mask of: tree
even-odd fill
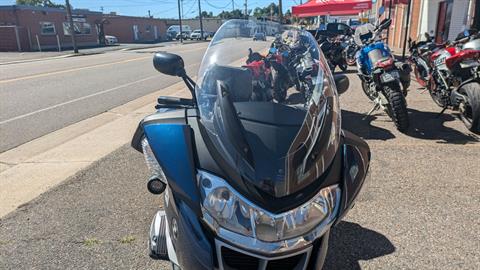
[[[279,6],[274,3],[272,3],[267,6],[263,8],[258,7],[254,9],[253,13],[253,17],[254,16],[258,18],[263,17],[278,16],[279,14]]]
[[[218,18],[219,17],[223,19],[231,19],[240,18],[244,18],[244,16],[243,11],[239,9],[236,9],[232,11],[222,11],[222,12],[218,14]]]
[[[16,0],[16,4],[19,5],[41,6],[45,7],[64,8],[65,8],[65,6],[61,4],[57,4],[53,2],[50,0]]]
[[[213,12],[202,11],[202,18],[212,18],[214,17]],[[194,17],[198,19],[200,17],[198,16]]]

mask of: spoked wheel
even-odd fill
[[[464,124],[470,131],[475,133],[480,134],[480,84],[475,82],[466,84],[460,88],[459,92],[464,95],[465,99],[464,101],[460,103],[460,117]]]
[[[397,128],[400,132],[407,132],[409,125],[409,121],[407,107],[405,98],[401,91],[392,89],[388,86],[384,86],[385,91],[389,104],[388,108],[389,112],[388,113],[392,119],[395,124]]]

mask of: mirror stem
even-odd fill
[[[188,89],[189,89],[192,95],[192,99],[195,105],[196,103],[195,86],[196,86],[195,82],[185,73],[181,76]]]

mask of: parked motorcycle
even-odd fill
[[[326,256],[331,228],[341,220],[352,206],[363,185],[369,167],[370,153],[368,145],[360,138],[342,129],[338,94],[348,90],[348,78],[343,75],[332,76],[318,46],[311,51],[311,57],[319,67],[313,81],[315,91],[309,100],[299,102],[299,106],[272,101],[252,101],[252,73],[242,66],[238,52],[257,45],[256,50],[261,51],[263,42],[252,42],[250,33],[254,33],[256,24],[242,20],[233,20],[225,23],[213,38],[201,64],[196,84],[186,73],[183,60],[180,56],[164,52],[155,53],[153,61],[155,68],[164,74],[182,77],[192,95],[191,99],[164,97],[158,99],[157,112],[144,118],[139,124],[132,141],[132,147],[143,153],[152,176],[146,185],[150,192],[164,195],[164,208],[155,215],[150,228],[149,247],[151,257],[170,261],[175,269],[321,269]],[[308,32],[297,30],[297,34],[313,38]]]
[[[475,35],[457,39],[456,41],[447,43],[440,49],[431,54],[429,61],[431,68],[428,84],[426,84],[432,98],[437,105],[443,108],[441,114],[447,109],[459,111],[461,119],[469,130],[475,133],[480,133],[480,48],[480,39]]]
[[[420,42],[413,41],[409,37],[409,47],[410,55],[408,59],[409,63],[413,66],[413,70],[416,80],[422,87],[426,87],[430,79],[431,70],[432,68],[429,60],[432,53],[439,49],[444,45],[440,44],[436,44],[433,39],[433,37],[429,37],[427,33],[424,35],[428,38],[424,41],[418,41]]]
[[[347,70],[348,66],[345,56],[344,51],[347,45],[343,41],[343,36],[337,36],[332,38],[328,37],[319,45],[326,58],[329,64],[331,71],[334,72],[337,66],[344,72]]]
[[[355,32],[355,41],[360,47],[357,59],[358,75],[362,82],[362,88],[366,95],[374,102],[374,106],[368,114],[369,115],[374,111],[381,108],[390,116],[399,131],[404,132],[409,128],[409,121],[406,100],[407,90],[410,84],[410,70],[409,65],[404,63],[395,61],[388,47],[380,38],[381,32],[389,27],[391,20],[387,19],[382,22],[376,27],[371,24],[365,24],[358,27]]]
[[[285,103],[288,89],[294,86],[296,90],[304,95],[305,100],[308,100],[312,93],[313,89],[312,75],[318,68],[312,59],[311,55],[313,50],[317,47],[316,43],[310,44],[311,38],[300,37],[294,41],[290,40],[291,31],[279,36],[273,43],[265,60],[272,68],[273,72],[273,87],[275,100]]]
[[[359,48],[359,46],[355,43],[354,36],[355,35],[350,35],[345,37],[345,42],[346,46],[343,52],[346,63],[350,66],[354,66],[356,63],[356,53],[358,52]]]

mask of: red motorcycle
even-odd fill
[[[470,37],[466,39],[461,39],[446,45],[431,54],[429,60],[430,71],[426,85],[432,98],[437,105],[443,108],[442,113],[447,109],[451,109],[460,113],[460,117],[468,129],[475,133],[480,134],[480,40]]]

